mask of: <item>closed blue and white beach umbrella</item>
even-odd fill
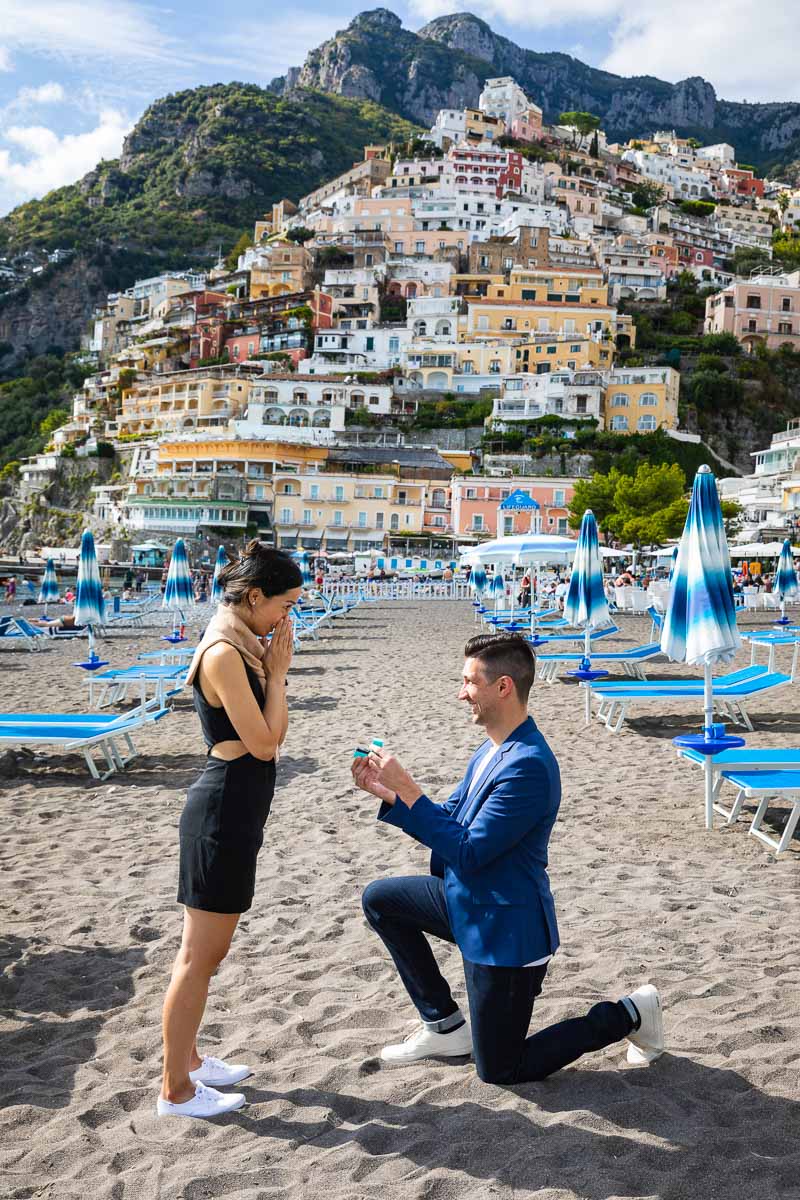
[[[505,580],[501,569],[496,568],[491,583],[491,593],[494,597],[495,605],[495,611],[496,613],[499,605],[500,596],[505,596]]]
[[[305,588],[310,587],[313,582],[313,573],[309,555],[304,551],[300,557],[300,566],[302,585]]]
[[[470,571],[470,586],[477,596],[481,596],[487,585],[487,578],[485,568],[480,563]]]
[[[94,638],[97,627],[102,626],[105,620],[105,608],[93,535],[87,529],[82,535],[79,559],[74,616],[76,624],[88,625],[90,659],[94,659]]]
[[[582,519],[563,616],[571,625],[584,630],[584,658],[578,670],[570,673],[585,682],[606,674],[606,670],[598,672],[591,669],[591,636],[593,631],[612,624],[604,588],[602,566],[596,521],[591,510],[587,510]],[[590,689],[586,687],[586,723],[590,722],[591,702]]]
[[[780,555],[773,587],[774,592],[778,594],[781,608],[781,615],[780,624],[786,624],[788,620],[785,614],[786,601],[797,596],[799,590],[797,576],[794,565],[791,543],[787,538],[783,544]]]
[[[711,829],[713,820],[713,785],[711,756],[725,748],[744,744],[743,739],[726,737],[723,726],[714,726],[712,667],[732,660],[741,644],[737,627],[729,552],[715,479],[708,466],[701,466],[695,477],[690,505],[678,550],[661,638],[661,649],[673,661],[702,666],[704,671],[704,726],[702,735],[674,739],[677,746],[690,746],[706,755],[706,827]]]
[[[219,581],[219,577],[222,570],[228,563],[228,559],[224,547],[220,545],[217,552],[213,576],[211,592],[211,598],[212,602],[219,602],[222,598],[224,589]]]
[[[182,624],[185,620],[185,614],[184,610],[194,604],[194,600],[190,569],[184,539],[178,538],[175,543],[168,572],[162,606],[180,616]]]
[[[45,571],[42,580],[40,591],[38,597],[38,602],[44,605],[46,616],[48,603],[59,601],[59,587],[53,558],[52,557],[47,559]]]

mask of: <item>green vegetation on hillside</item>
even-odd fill
[[[13,253],[29,248],[79,250],[108,268],[108,287],[119,286],[154,268],[186,266],[216,255],[220,242],[224,251],[275,202],[285,197],[294,200],[347,169],[361,157],[365,144],[390,140],[404,141],[418,132],[412,124],[370,102],[307,91],[280,97],[255,85],[234,83],[191,89],[160,99],[147,110],[127,140],[121,160],[102,163],[80,182],[53,191],[42,199],[22,204],[0,222],[0,252]]]
[[[82,384],[90,369],[58,352],[38,356],[25,362],[25,374],[0,383],[0,467],[36,453],[44,448],[54,427],[68,419],[71,413],[73,394]],[[60,418],[54,414],[60,410]]]

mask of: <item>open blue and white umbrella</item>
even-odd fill
[[[45,571],[42,580],[40,591],[38,597],[38,602],[44,605],[44,615],[47,616],[47,604],[59,601],[59,587],[53,557],[47,559]]]
[[[94,649],[94,641],[96,629],[105,623],[105,608],[93,535],[87,529],[82,535],[79,559],[74,615],[75,623],[88,626],[89,648],[89,659],[86,665],[91,669],[95,664],[99,664],[99,659]]]
[[[778,562],[777,569],[773,586],[773,591],[779,595],[781,614],[780,620],[776,624],[786,625],[790,619],[786,617],[785,610],[786,601],[797,596],[799,590],[797,576],[794,565],[791,543],[788,537],[783,544]]]
[[[223,545],[218,547],[214,570],[211,591],[211,598],[212,602],[219,602],[223,596],[224,590],[219,580],[220,573],[228,563],[228,559]]]
[[[678,551],[661,638],[661,649],[670,659],[690,665],[702,665],[704,673],[704,726],[702,734],[675,738],[675,745],[694,748],[705,755],[705,807],[706,829],[713,825],[713,776],[711,757],[723,749],[744,745],[744,739],[725,735],[724,725],[714,725],[712,667],[732,660],[741,644],[737,628],[729,552],[715,479],[708,466],[700,466],[694,481],[691,501]]]
[[[611,621],[603,581],[602,562],[595,519],[591,510],[586,510],[582,519],[569,587],[564,607],[564,616],[571,625],[584,630],[584,658],[578,670],[569,673],[586,683],[609,672],[593,671],[591,667],[591,637],[593,631],[611,625]],[[586,723],[590,723],[591,709],[591,697],[590,688],[586,686]]]
[[[178,537],[173,550],[167,577],[162,607],[174,611],[173,630],[166,640],[175,641],[184,640],[184,636],[177,631],[177,617],[180,617],[180,625],[185,624],[185,610],[194,604],[194,598],[189,564],[184,540]]]

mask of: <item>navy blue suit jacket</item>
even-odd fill
[[[549,836],[559,809],[561,790],[557,760],[531,717],[527,718],[501,745],[471,795],[469,790],[474,770],[492,744],[487,739],[474,754],[461,783],[446,802],[436,805],[424,794],[409,808],[400,801],[380,807],[379,819],[399,827],[432,850],[430,872],[443,878],[447,908],[454,937],[466,961],[499,966],[521,966],[553,953],[559,945],[555,908],[546,868]]]

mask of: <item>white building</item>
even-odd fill
[[[788,422],[786,430],[774,434],[769,448],[753,453],[754,471],[751,476],[725,478],[718,481],[722,498],[737,500],[743,510],[740,534],[742,540],[752,541],[760,534],[775,537],[784,531],[797,540],[800,529],[800,418]]]
[[[487,78],[479,99],[479,109],[486,114],[502,119],[508,128],[529,109],[530,103],[524,92],[511,76]]]
[[[604,374],[599,370],[556,371],[546,374],[521,374],[505,379],[503,393],[494,399],[491,420],[493,427],[502,428],[517,421],[528,421],[547,415],[559,415],[580,420],[595,419],[601,426],[603,422],[606,384]]]
[[[466,135],[466,113],[464,109],[444,109],[439,111],[430,132],[430,138],[438,147],[444,149],[449,145],[463,141]]]
[[[387,370],[400,365],[403,347],[410,338],[410,330],[404,325],[387,325],[364,330],[329,329],[318,332],[315,337],[314,350],[312,357],[303,361],[303,371],[311,375],[327,374],[332,372],[377,371]]]
[[[710,174],[706,171],[687,166],[681,165],[677,158],[669,155],[660,155],[641,150],[627,150],[622,154],[623,160],[631,162],[642,175],[666,188],[677,199],[713,199],[713,188]]]

